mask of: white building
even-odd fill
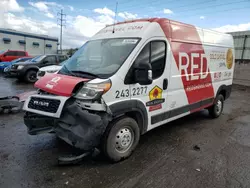
[[[52,37],[50,37],[46,35],[42,35],[34,34],[8,29],[4,29],[0,28],[0,51],[4,50],[22,50],[26,51],[32,56],[43,54],[55,54],[57,53],[58,45],[58,38]]]

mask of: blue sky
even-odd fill
[[[195,25],[199,27],[213,29],[224,32],[250,29],[249,10],[250,12],[250,0],[129,0],[70,0],[48,0],[44,1],[36,0],[0,0],[0,7],[5,7],[5,9],[0,11],[4,13],[2,17],[0,15],[0,27],[7,27],[12,29],[21,30],[46,34],[59,37],[59,29],[57,25],[57,13],[61,8],[66,14],[67,26],[64,30],[64,47],[66,48],[79,45],[107,24],[114,22],[114,15],[116,3],[118,1],[117,20],[121,21],[125,19],[132,19],[150,17],[164,17],[183,22]]]

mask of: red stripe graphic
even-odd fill
[[[194,26],[173,21],[166,19],[155,19],[143,20],[146,21],[155,22],[159,23],[170,43],[172,52],[178,68],[181,73],[181,77],[184,87],[189,104],[195,103],[205,99],[214,97],[214,90],[212,84],[212,80],[207,60],[203,46],[197,30]]]

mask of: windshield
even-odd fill
[[[60,72],[61,73],[70,73],[75,76],[74,72],[91,75],[95,75],[97,77],[103,78],[107,78],[114,74],[121,66],[138,43],[139,39],[131,38],[130,39],[126,38],[119,38],[115,39],[102,39],[98,40],[90,41],[86,43],[66,62]]]
[[[22,62],[28,61],[32,59],[33,58],[20,58],[16,59],[12,61],[13,63]]]
[[[42,60],[45,56],[46,55],[41,55],[37,56],[30,60],[30,62],[37,62]]]
[[[6,51],[1,50],[0,49],[0,54],[2,54]]]

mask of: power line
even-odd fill
[[[227,5],[236,4],[236,3],[239,4],[237,3],[249,2],[249,0],[241,0],[243,1],[238,1],[234,2],[236,1],[228,3],[224,3],[216,5],[216,7],[219,7]],[[214,5],[209,5],[211,6],[201,7],[194,8],[192,9],[186,9],[181,11],[183,11],[187,12],[199,9],[202,10],[212,7],[214,7]]]
[[[214,0],[208,0],[197,3],[187,4],[186,5],[176,6],[176,10],[175,7],[171,7],[171,10],[175,10],[174,11],[178,10],[179,14],[170,15],[167,16],[176,17],[176,16],[178,17],[182,16],[181,12],[198,11],[202,11],[203,9],[207,9],[209,7],[214,7],[218,8],[224,6],[232,4],[238,4],[246,2],[250,2],[248,0],[238,1],[231,2],[227,3],[207,5],[207,4],[216,1]],[[151,13],[163,13],[163,10],[156,10],[152,11],[147,11],[146,14]],[[98,13],[91,13],[86,15],[87,17],[94,16]],[[205,7],[200,6],[200,7],[193,8],[194,6],[195,5],[206,5]],[[134,12],[136,13],[137,12],[135,11],[139,9],[137,8],[139,7],[135,7],[132,9],[129,10],[135,10]],[[119,7],[119,11],[117,12],[121,12],[128,11],[128,9],[126,10],[121,10]],[[141,7],[139,10],[141,10],[145,8],[149,8],[144,6],[145,7]],[[185,7],[187,7],[186,9],[182,9]],[[189,16],[189,14],[185,14],[188,16]],[[130,11],[130,13],[133,12],[133,11]],[[119,6],[120,7],[120,3]],[[141,15],[140,17],[142,17]]]
[[[249,2],[249,0],[237,1],[230,2],[220,4],[216,4],[209,6],[203,7],[199,7],[188,9],[190,8],[186,9],[183,10],[182,8],[186,7],[190,7],[194,5],[204,5],[211,2],[215,2],[217,0],[208,0],[210,1],[206,0],[208,1],[204,1],[197,3],[190,4],[179,6],[171,7],[170,9],[175,11],[178,10],[188,12],[186,11],[197,10],[199,9],[200,10],[206,9],[208,7],[217,7],[233,4],[247,2]],[[120,9],[120,11],[128,11],[135,10],[135,8],[130,8],[132,9]],[[152,11],[147,11],[147,13],[156,12],[163,12],[163,8],[159,11],[156,10]],[[142,6],[140,7],[136,6],[136,10],[138,8],[140,8],[140,10],[146,9],[149,7],[142,7]]]
[[[213,14],[213,15],[216,14],[225,12],[239,10],[250,9],[250,5],[249,7],[242,7],[229,9],[217,11],[203,12],[202,15]],[[181,16],[185,16],[185,18],[196,16],[201,14],[192,14],[190,15],[179,15]]]
[[[57,21],[59,21],[58,25],[60,26],[60,53],[62,53],[62,28],[65,27],[66,27],[66,14],[63,13],[63,9],[61,9],[61,11],[57,13],[58,14],[56,15],[61,17],[57,18]]]
[[[149,8],[150,6],[161,5],[164,3],[164,4],[167,3],[176,2],[176,0],[170,0],[162,2],[162,1],[157,0],[153,0],[148,3],[146,8]],[[143,4],[139,2],[139,3],[134,4],[127,6],[124,7],[127,8],[136,8],[136,9],[141,7],[145,7],[145,3],[143,6]],[[128,9],[121,9],[122,11],[126,10],[130,10]]]

